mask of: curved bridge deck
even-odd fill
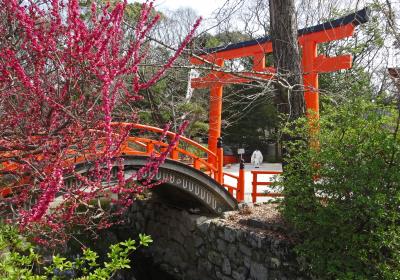
[[[158,173],[153,177],[153,182],[162,182],[151,189],[160,198],[173,205],[197,212],[213,214],[220,214],[225,211],[229,211],[237,208],[237,201],[234,195],[236,187],[223,185],[223,150],[221,146],[216,154],[198,143],[192,140],[172,132],[155,127],[138,124],[115,123],[114,126],[129,126],[131,130],[131,135],[141,135],[141,137],[131,136],[122,144],[119,153],[120,157],[124,158],[124,168],[125,176],[129,177],[147,163],[152,158],[160,156],[167,156],[166,160],[159,168]],[[73,159],[77,173],[86,173],[90,168],[85,159],[78,156]]]

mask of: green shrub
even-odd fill
[[[296,127],[302,127],[292,133],[299,139],[287,145],[292,157],[288,159],[288,164],[280,183],[284,188],[285,197],[282,203],[282,212],[287,221],[291,224],[299,239],[296,251],[305,261],[305,268],[318,279],[400,279],[400,137],[398,132],[399,114],[394,108],[360,100],[356,100],[340,107],[329,108],[323,113],[320,124],[320,151],[308,149],[309,135],[306,120],[299,120]]]
[[[152,241],[150,237],[142,234],[139,235],[139,242],[130,239],[126,241],[111,245],[107,256],[110,260],[100,265],[98,262],[99,255],[88,248],[83,250],[82,256],[75,258],[73,261],[55,254],[52,258],[52,261],[48,264],[44,264],[44,258],[36,252],[33,246],[23,237],[19,235],[16,229],[8,225],[0,224],[0,279],[8,279],[13,280],[22,279],[33,280],[60,279],[100,280],[111,279],[116,272],[123,269],[130,268],[130,254],[140,246],[148,246]]]

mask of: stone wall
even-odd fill
[[[144,251],[151,256],[155,264],[168,273],[181,280],[212,280],[216,279],[231,280],[307,279],[300,275],[296,261],[292,251],[290,242],[285,239],[255,231],[248,227],[237,227],[229,223],[229,219],[219,218],[212,218],[191,214],[186,211],[173,208],[161,203],[146,201],[137,201],[126,216],[127,225],[119,229],[118,235],[129,235],[133,237],[140,233],[150,234],[155,242]]]

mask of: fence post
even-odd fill
[[[252,202],[254,203],[256,202],[257,192],[257,173],[256,171],[252,171],[253,176],[252,187]]]
[[[245,164],[243,159],[242,158],[240,162],[239,175],[237,190],[237,193],[236,198],[238,202],[240,202],[244,201],[245,183]]]
[[[223,184],[223,146],[222,137],[219,137],[217,143],[217,181],[221,184]]]

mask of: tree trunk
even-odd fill
[[[297,21],[294,0],[269,0],[270,22],[271,34],[273,50],[274,65],[277,71],[277,80],[286,86],[276,83],[278,112],[288,114],[289,120],[293,120],[304,115],[305,111],[302,73],[300,53],[297,37]]]

